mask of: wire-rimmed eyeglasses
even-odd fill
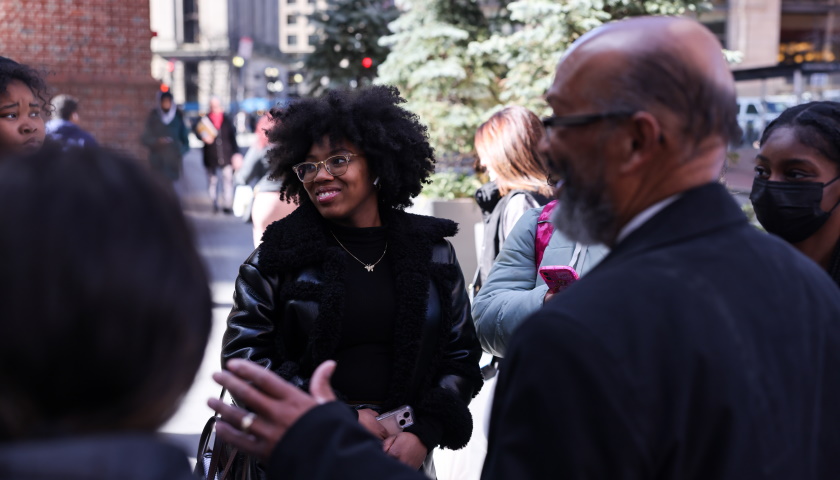
[[[341,176],[346,172],[352,157],[360,155],[351,153],[346,153],[333,156],[319,162],[305,162],[294,165],[292,168],[302,183],[309,183],[314,181],[316,177],[321,165],[323,165],[327,172],[332,176]]]
[[[553,115],[542,119],[542,123],[547,133],[550,133],[550,128],[584,126],[605,119],[627,117],[634,115],[637,111],[618,111],[614,112],[610,112],[586,114],[579,115],[559,116]]]

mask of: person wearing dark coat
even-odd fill
[[[183,115],[174,104],[172,93],[164,92],[158,95],[158,106],[150,112],[146,119],[145,128],[141,138],[142,143],[149,149],[149,161],[151,169],[174,183],[180,178],[183,167],[183,157],[189,150],[189,131],[184,120]]]
[[[69,95],[62,94],[53,98],[51,102],[58,116],[46,123],[46,132],[49,137],[67,147],[83,147],[98,146],[98,144],[92,135],[81,128],[78,124],[80,117],[78,112],[79,108],[79,103],[77,99]]]
[[[701,24],[682,17],[642,17],[605,25],[579,38],[562,58],[546,98],[554,114],[542,121],[548,130],[540,149],[549,156],[554,176],[565,179],[553,221],[556,228],[576,242],[606,244],[612,251],[589,274],[558,294],[514,332],[499,378],[491,415],[487,454],[482,476],[484,480],[558,478],[628,480],[737,479],[816,480],[840,478],[840,384],[833,372],[840,371],[840,292],[823,269],[784,241],[751,228],[735,201],[717,181],[725,161],[727,144],[738,138],[734,81],[716,38]],[[328,382],[331,364],[326,362],[315,374],[308,396],[254,365],[243,363],[216,379],[247,399],[261,421],[250,444],[239,429],[242,412],[215,404],[225,423],[219,435],[270,460],[273,478],[329,479],[420,478],[384,457],[334,401]]]
[[[431,452],[439,446],[457,450],[468,442],[474,425],[467,405],[483,384],[478,364],[481,350],[471,318],[465,283],[452,245],[446,240],[457,232],[457,224],[449,220],[409,214],[402,210],[433,170],[433,153],[420,120],[399,106],[402,100],[394,87],[372,87],[356,91],[334,91],[319,99],[303,100],[273,114],[276,119],[269,133],[269,140],[284,147],[272,150],[272,177],[282,178],[281,199],[297,198],[301,204],[293,213],[267,227],[261,244],[240,268],[222,347],[222,363],[238,358],[254,361],[305,390],[316,366],[331,358],[340,364],[333,380],[343,402],[352,406],[359,423],[379,439],[380,448],[401,461],[432,474]],[[376,417],[404,406],[413,408],[413,424],[397,431],[386,431]]]
[[[241,156],[236,137],[236,130],[233,122],[229,116],[225,114],[219,98],[213,97],[210,101],[210,111],[207,115],[200,118],[193,128],[196,135],[204,142],[203,149],[203,163],[207,173],[208,181],[208,191],[214,212],[221,210],[226,213],[232,213],[234,186],[234,163],[241,163]]]

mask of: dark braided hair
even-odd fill
[[[311,201],[291,167],[303,161],[313,144],[328,136],[331,142],[349,141],[361,148],[367,160],[371,177],[380,177],[378,196],[381,204],[388,207],[402,209],[412,204],[411,199],[418,195],[434,169],[434,152],[428,141],[427,129],[416,115],[399,106],[405,101],[394,86],[373,86],[355,91],[335,90],[327,92],[323,97],[300,100],[282,109],[277,108],[270,111],[275,124],[268,132],[268,139],[277,146],[269,152],[272,177],[283,180],[280,194],[282,199],[303,203]]]
[[[777,128],[786,127],[793,129],[797,139],[801,143],[816,149],[826,158],[840,167],[840,103],[828,101],[804,103],[787,109],[767,126],[761,136],[760,143],[763,146],[770,136]]]
[[[0,56],[0,95],[5,94],[9,83],[15,80],[20,81],[30,88],[34,96],[40,100],[43,111],[51,111],[48,99],[47,86],[40,73],[33,68],[10,59]]]
[[[821,101],[807,103],[788,108],[778,117],[770,123],[764,131],[760,140],[760,145],[763,145],[777,128],[785,127],[792,128],[798,141],[815,149],[831,162],[835,163],[840,171],[840,103],[829,101]],[[827,270],[830,276],[840,285],[840,238],[837,243]]]

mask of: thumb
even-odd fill
[[[317,367],[311,379],[309,391],[312,396],[318,404],[323,404],[337,399],[330,385],[330,379],[336,367],[336,362],[332,360],[327,360]]]

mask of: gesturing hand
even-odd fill
[[[386,438],[383,444],[383,450],[389,455],[416,470],[421,467],[428,453],[427,449],[416,435],[409,432],[401,432],[396,435]]]
[[[245,360],[233,359],[226,364],[229,371],[218,372],[213,375],[215,381],[228,389],[231,395],[251,410],[253,414],[214,398],[208,399],[208,405],[222,416],[216,425],[216,431],[220,438],[245,452],[266,460],[276,445],[292,425],[302,416],[317,405],[335,400],[335,396],[328,382],[336,366],[335,361],[325,361],[314,371],[310,384],[311,396],[259,365]]]

